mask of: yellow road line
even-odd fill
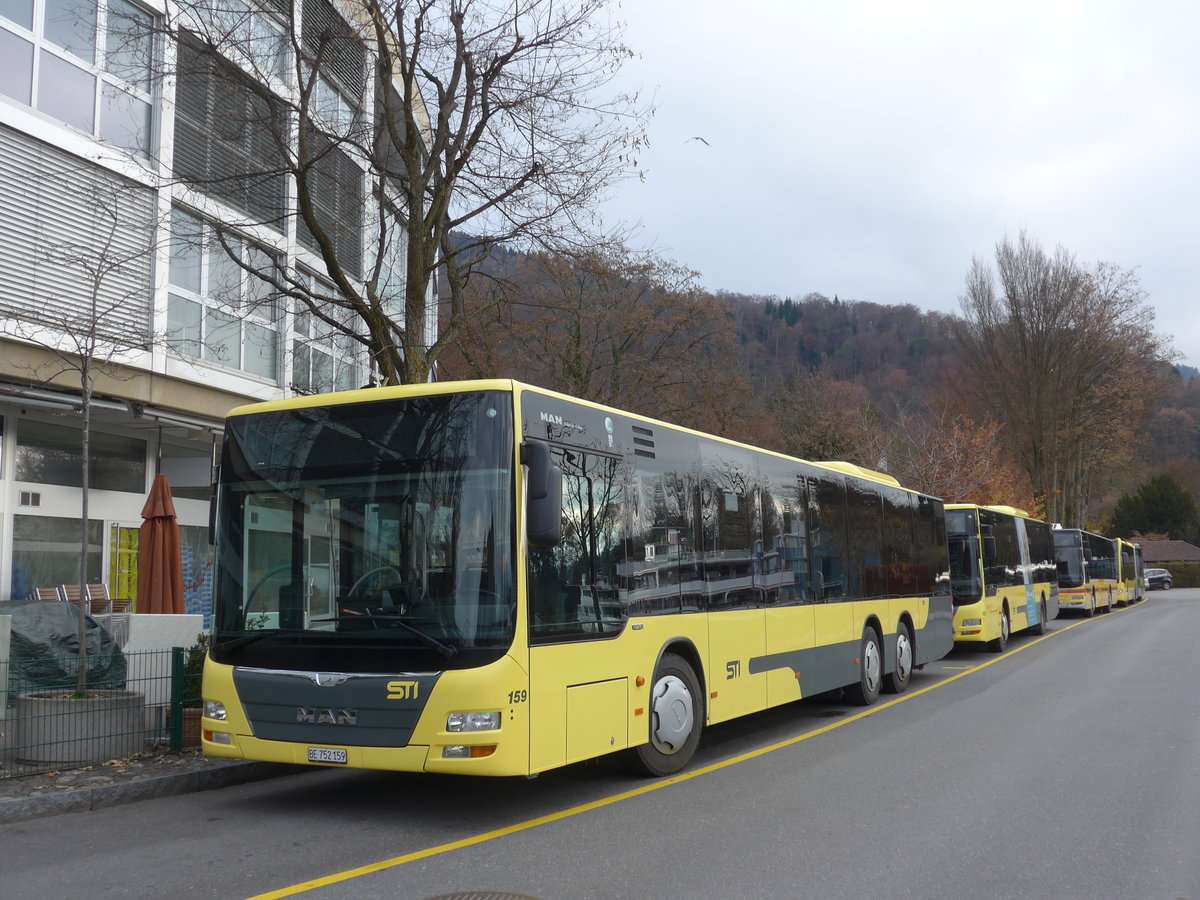
[[[884,711],[995,664],[1044,641],[1084,624],[1104,620],[1100,618],[1085,619],[1043,635],[976,666],[968,668],[937,683],[898,697],[881,705],[869,707],[854,715],[806,733],[699,768],[631,790],[467,838],[347,870],[251,897],[246,900],[277,900],[351,880],[528,830],[638,797],[736,765],[830,732]],[[1133,608],[1128,606],[1115,612],[1123,612]]]

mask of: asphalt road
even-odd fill
[[[0,891],[5,897],[106,898],[399,898],[415,900],[461,894],[482,900],[508,893],[545,900],[661,898],[1200,898],[1200,652],[1200,589],[1155,592],[1141,605],[1091,619],[1058,619],[1045,639],[1016,635],[1006,655],[960,649],[915,676],[908,694],[867,710],[835,703],[804,702],[708,730],[693,765],[680,778],[655,781],[632,778],[607,761],[572,767],[531,780],[474,780],[333,770],[0,827]]]

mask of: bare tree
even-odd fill
[[[510,374],[559,391],[715,432],[737,434],[738,400],[747,393],[739,374],[731,371],[727,362],[735,356],[734,335],[724,305],[696,286],[696,272],[654,255],[616,247],[567,257],[542,253],[508,259],[504,270],[486,280],[478,279],[468,298],[468,312],[477,305],[483,313],[460,331],[465,340],[448,356],[445,371],[467,377],[493,377]],[[507,303],[492,302],[491,289],[519,293],[520,300]]]
[[[439,356],[457,340],[469,314],[463,298],[472,275],[495,245],[582,246],[604,240],[593,210],[608,185],[635,167],[646,113],[633,97],[612,91],[612,79],[629,53],[608,16],[608,0],[397,0],[341,0],[336,9],[326,0],[271,4],[279,13],[268,15],[235,1],[182,0],[167,27],[177,49],[175,179],[242,211],[228,225],[266,235],[293,233],[319,267],[320,288],[283,256],[270,256],[265,276],[278,293],[363,346],[383,383],[427,381]],[[434,284],[444,290],[440,331],[428,314]]]
[[[809,460],[843,460],[874,469],[884,468],[881,457],[886,456],[886,441],[880,433],[881,425],[867,390],[859,385],[837,379],[823,373],[801,370],[781,383],[778,389],[765,401],[776,433],[767,443],[776,445],[784,452]]]
[[[98,580],[100,572],[88,573],[89,531],[89,500],[93,398],[98,379],[120,380],[128,376],[130,358],[154,343],[150,328],[152,260],[157,249],[150,193],[118,180],[101,177],[94,171],[81,169],[59,173],[56,189],[88,197],[90,220],[70,237],[57,240],[40,235],[41,253],[31,264],[54,271],[51,289],[8,326],[11,336],[44,349],[49,362],[29,368],[30,381],[43,384],[72,383],[78,390],[81,425],[81,532],[77,580],[81,602],[86,598],[90,574]],[[79,616],[76,691],[85,692],[87,679],[86,603]]]
[[[940,497],[949,502],[1012,505],[1038,513],[1027,474],[1004,447],[1000,424],[988,418],[977,419],[955,410],[947,403],[939,403],[916,411],[901,410],[887,417],[885,422],[887,471],[906,486]]]
[[[969,378],[964,388],[979,408],[1003,424],[1007,445],[1026,472],[1051,521],[1083,526],[1098,477],[1127,463],[1135,431],[1152,412],[1163,386],[1157,361],[1169,352],[1153,329],[1154,314],[1134,272],[1105,262],[1086,269],[1060,246],[1051,257],[1022,231],[1015,244],[1006,238],[995,246],[996,274],[982,260],[974,260],[967,276],[966,295],[960,300],[964,316],[956,332]]]

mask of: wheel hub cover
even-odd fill
[[[873,642],[867,642],[863,668],[864,679],[869,690],[874,691],[876,686],[879,682],[881,668],[881,663],[877,645]]]
[[[655,684],[651,705],[653,719],[652,737],[654,746],[662,753],[673,753],[683,745],[693,728],[694,722],[692,697],[685,683],[678,676],[666,675]]]
[[[912,649],[906,635],[902,634],[897,642],[897,662],[896,664],[897,672],[901,677],[905,677],[911,669],[912,661]]]

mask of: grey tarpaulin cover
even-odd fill
[[[29,602],[8,604],[5,612],[11,613],[11,666],[9,682],[10,697],[25,691],[75,688],[79,650],[78,625],[82,611],[70,602]],[[87,664],[87,687],[95,689],[125,689],[127,660],[111,634],[90,616],[86,616],[85,629]]]

